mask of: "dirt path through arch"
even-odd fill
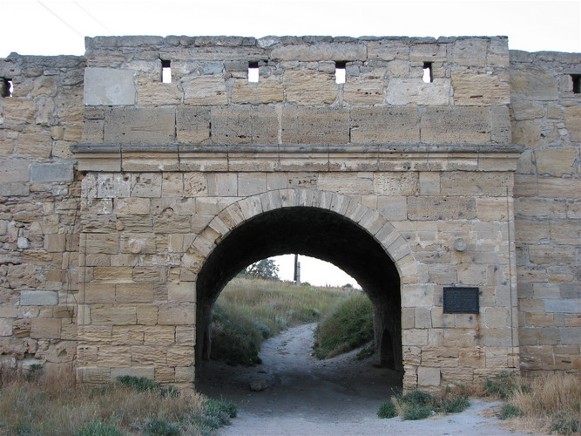
[[[390,419],[379,419],[376,414],[380,404],[401,384],[397,372],[374,367],[371,359],[357,360],[354,352],[323,361],[318,360],[311,356],[315,324],[309,324],[290,329],[264,343],[261,353],[263,364],[252,368],[234,367],[212,362],[210,366],[202,369],[198,389],[209,396],[233,401],[239,407],[239,417],[234,420],[232,425],[220,430],[219,435],[356,435],[402,434],[413,435],[425,434],[436,435],[469,434],[474,435],[519,435],[499,427],[499,421],[494,418],[481,416],[481,412],[498,404],[473,399],[471,408],[463,413],[436,417],[421,421],[402,421],[398,418]],[[251,384],[257,389],[265,388],[259,391],[251,391]]]

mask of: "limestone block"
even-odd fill
[[[176,110],[176,121],[177,141],[180,143],[194,143],[192,144],[202,143],[209,140],[210,136],[210,108],[206,107],[178,107]]]
[[[235,80],[232,90],[232,103],[238,104],[269,104],[282,102],[284,98],[283,85],[281,76],[270,76],[268,77],[260,77],[258,83],[250,82],[246,79],[239,79]]]
[[[131,363],[135,365],[151,365],[162,366],[166,365],[166,347],[156,346],[132,346],[130,355],[131,359]]]
[[[46,164],[33,164],[30,168],[30,178],[32,183],[66,182],[69,182],[73,180],[73,161],[69,161],[67,162],[61,162]]]
[[[511,345],[514,342],[513,333],[516,337],[517,333],[513,332],[511,328],[491,328],[489,329],[484,329],[482,332],[482,344],[485,346],[506,347]]]
[[[510,102],[510,85],[507,77],[505,81],[504,77],[497,74],[487,73],[478,73],[456,72],[452,74],[452,82],[454,105],[461,105],[477,106],[490,105],[508,105]]]
[[[158,308],[154,306],[140,305],[137,308],[137,323],[143,325],[153,325],[157,324],[158,316]]]
[[[351,143],[356,144],[410,143],[416,143],[420,141],[419,118],[419,114],[416,107],[400,107],[396,108],[388,107],[375,107],[371,108],[353,108],[351,111]]]
[[[581,302],[577,299],[545,299],[544,302],[544,307],[546,312],[551,313],[574,313],[578,314],[581,313]]]
[[[473,329],[461,329],[458,328],[454,329],[443,329],[443,337],[444,341],[447,345],[462,348],[468,348],[473,347],[477,345],[478,339],[478,333]]]
[[[15,182],[29,182],[29,171],[30,161],[26,159],[0,159],[0,184],[3,184]]]
[[[212,105],[226,105],[228,102],[228,96],[225,78],[221,75],[210,75],[200,76],[189,79],[183,79],[182,84],[184,92],[184,104],[189,105],[203,106]]]
[[[131,179],[129,175],[125,174],[119,174],[99,173],[97,177],[96,186],[96,198],[103,198],[129,197],[131,192]],[[91,189],[91,194],[95,192],[91,186]]]
[[[560,246],[538,245],[531,245],[529,248],[529,260],[532,264],[539,265],[570,264],[574,264],[576,257],[574,246]]]
[[[405,221],[407,218],[407,199],[403,196],[399,196],[391,195],[389,196],[381,196],[377,198],[377,209],[387,220],[392,221]]]
[[[384,101],[385,78],[384,80],[385,69],[376,69],[373,72],[356,76],[349,76],[343,87],[343,98],[345,103],[352,105],[367,105],[382,104]]]
[[[207,175],[208,193],[211,196],[234,196],[238,195],[238,179],[237,174],[233,173],[212,173]]]
[[[480,348],[474,349],[459,349],[459,367],[464,368],[484,368],[486,363],[484,350]]]
[[[86,254],[114,254],[118,253],[119,249],[119,237],[117,233],[89,233],[84,236],[86,243]]]
[[[181,282],[177,283],[168,283],[168,301],[173,302],[195,302],[196,298],[196,290],[194,282]]]
[[[518,121],[539,119],[545,117],[545,108],[543,104],[534,101],[524,100],[519,100],[511,102],[512,115],[514,120]]]
[[[432,172],[419,172],[419,195],[439,195],[441,192],[441,177],[440,173]]]
[[[473,67],[483,67],[487,65],[488,40],[483,38],[467,38],[465,39],[457,39],[452,45],[451,49],[454,63],[464,66]]]
[[[558,100],[558,90],[556,77],[552,75],[549,71],[543,68],[528,64],[522,68],[510,68],[510,82],[512,95],[522,98],[527,98],[531,100],[541,101],[546,100]]]
[[[97,361],[99,365],[104,366],[129,366],[131,363],[131,356],[129,352],[129,347],[117,345],[107,346],[108,345],[103,345],[99,347]]]
[[[122,326],[113,326],[111,336],[111,341],[112,345],[129,345],[144,344],[144,329],[142,326],[128,325]]]
[[[442,174],[440,184],[442,195],[449,195],[453,196],[460,195],[484,195],[497,197],[498,196],[506,197],[507,193],[507,188],[511,188],[513,181],[511,173],[489,172],[473,172],[449,171]]]
[[[115,285],[115,299],[117,303],[149,303],[153,302],[153,283],[123,283]]]
[[[337,97],[338,89],[334,75],[313,70],[288,70],[284,72],[283,81],[286,99],[286,102],[301,105],[325,105],[333,103]]]
[[[167,348],[167,365],[171,367],[188,367],[194,365],[194,352],[193,348],[189,347],[178,347],[176,346]]]
[[[483,107],[426,107],[426,108],[421,120],[422,125],[421,136],[421,142],[425,143],[448,144],[452,143],[461,144],[485,144],[490,142],[491,136],[490,116],[487,108]]]
[[[102,343],[106,344],[111,342],[112,332],[112,325],[80,325],[78,329],[79,336],[79,340],[87,343],[96,344]]]
[[[434,79],[432,83],[425,83],[419,78],[414,78],[410,79],[404,78],[393,78],[389,80],[386,97],[388,104],[399,106],[400,105],[409,105],[414,104],[430,106],[436,106],[449,105],[452,92],[451,84],[449,79]]]
[[[114,108],[109,112],[107,112],[104,127],[104,143],[118,144],[159,145],[175,142],[175,109],[171,107],[157,107],[155,108]]]
[[[369,41],[367,44],[367,56],[369,60],[377,60],[390,61],[397,59],[408,62],[409,64],[410,52],[410,46],[405,41],[391,40],[385,41]]]
[[[175,370],[175,381],[178,383],[193,383],[194,381],[194,376],[195,372],[194,370],[194,366],[190,366],[188,367],[176,367]]]
[[[282,134],[282,142],[289,144],[347,144],[349,141],[349,115],[348,111],[340,109],[316,108],[284,107],[282,113]]]
[[[61,335],[61,328],[62,324],[60,319],[46,318],[36,318],[31,320],[31,338],[38,339],[60,339]]]
[[[428,329],[408,329],[403,331],[402,332],[402,344],[405,346],[416,346],[421,347],[427,345],[428,341]]]
[[[171,326],[154,326],[150,327],[144,327],[144,344],[150,346],[161,346],[161,347],[173,345],[175,342],[175,327]]]
[[[334,192],[344,194],[362,194],[372,191],[373,187],[373,175],[370,173],[358,173],[354,174],[350,173],[323,173],[319,175],[318,186],[320,190]]]
[[[378,173],[374,174],[373,191],[379,195],[400,195],[404,196],[417,195],[418,191],[418,173],[406,173],[394,172],[392,173]]]
[[[195,322],[195,304],[191,303],[185,303],[181,302],[179,303],[169,303],[160,305],[159,310],[158,321],[159,325],[193,325]]]
[[[131,306],[121,307],[113,307],[109,305],[93,305],[91,308],[91,317],[93,325],[129,325],[136,324],[136,308]]]
[[[305,44],[299,45],[285,45],[274,48],[269,56],[273,59],[283,61],[294,61],[311,62],[328,61],[347,60],[354,61],[367,59],[367,51],[365,45],[360,43],[355,43],[341,44],[335,43],[331,44],[325,43],[320,43],[309,45]]]
[[[402,307],[431,307],[435,304],[434,290],[433,286],[426,284],[406,284],[402,286]]]
[[[44,291],[37,290],[33,291],[21,291],[20,304],[22,306],[53,306],[58,304],[58,293],[51,291]]]
[[[131,198],[118,198],[114,199],[114,210],[117,215],[149,215],[151,210],[151,198],[137,198],[133,197]]]
[[[177,326],[176,329],[176,337],[175,341],[177,345],[193,347],[195,342],[195,330],[193,327],[189,327]]]
[[[230,106],[227,108],[213,108],[211,113],[212,137],[212,142],[216,144],[230,144],[234,145],[245,144],[274,144],[278,143],[279,128],[279,115],[269,107]]]
[[[421,362],[423,366],[432,367],[458,367],[459,349],[451,344],[449,344],[449,348],[442,347],[434,348],[429,347],[422,350],[421,357]]]
[[[570,147],[548,148],[537,150],[536,149],[535,154],[537,165],[537,170],[538,174],[559,177],[566,175],[570,175],[574,173],[574,164],[576,157],[576,152],[575,147]]]
[[[437,220],[464,219],[472,219],[476,218],[476,204],[474,198],[464,197],[452,197],[418,196],[416,197],[408,197],[408,218],[412,220],[424,221]]]
[[[581,105],[577,104],[576,106],[565,107],[564,114],[565,126],[568,131],[570,140],[574,142],[581,142]]]
[[[160,81],[155,81],[148,77],[146,77],[137,79],[137,104],[142,107],[150,106],[179,105],[182,101],[182,92],[179,87],[177,82],[167,83],[163,83]]]
[[[162,175],[158,173],[139,173],[131,175],[131,197],[145,197],[154,198],[161,197],[162,181]]]
[[[107,106],[132,105],[136,104],[136,89],[134,81],[134,72],[130,70],[126,70],[115,68],[102,68],[86,67],[83,85],[84,93],[84,104],[88,106],[98,106],[102,105]]]
[[[13,320],[8,318],[0,318],[0,337],[9,337],[13,335]]]

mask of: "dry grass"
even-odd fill
[[[506,420],[506,425],[512,429],[529,432],[543,432],[568,435],[573,434],[581,434],[581,380],[577,374],[556,373],[532,378],[525,378],[509,374],[503,374],[488,380],[485,385],[485,389],[488,394],[506,400],[507,404],[503,406],[498,415],[502,419]]]
[[[538,430],[547,431],[556,431],[563,434],[573,434],[576,427],[576,433],[581,433],[581,386],[581,381],[578,375],[561,373],[557,373],[546,376],[542,376],[532,379],[526,388],[517,388],[509,401],[511,405],[519,409],[523,415],[514,419],[514,423],[521,428],[529,429],[533,427]]]
[[[205,397],[195,393],[185,393],[163,396],[153,391],[139,391],[117,383],[97,387],[86,385],[66,385],[59,379],[40,377],[31,380],[25,377],[10,377],[10,380],[4,379],[0,389],[0,434],[68,435],[91,434],[107,435],[112,434],[142,433],[149,423],[156,420],[188,430],[188,434],[203,434],[205,429],[196,427],[194,418],[204,416]],[[92,423],[98,423],[100,427],[111,431],[87,432],[86,427]]]

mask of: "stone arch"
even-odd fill
[[[197,315],[196,324],[196,360],[198,364],[209,355],[209,327],[213,304],[224,286],[245,266],[264,257],[296,251],[332,262],[353,276],[363,287],[374,304],[376,343],[379,348],[377,355],[381,356],[389,352],[381,351],[383,332],[389,332],[393,369],[402,370],[401,307],[401,284],[417,281],[416,262],[406,241],[389,221],[377,211],[362,204],[355,198],[332,192],[303,189],[283,189],[250,196],[229,205],[213,218],[206,228],[198,234],[182,262],[196,275]],[[347,235],[348,243],[315,242],[317,231],[322,231],[328,238],[333,235]],[[277,235],[292,233],[296,227],[308,241],[299,241]],[[270,245],[267,238],[273,238],[277,241]],[[344,254],[346,247],[354,252]]]

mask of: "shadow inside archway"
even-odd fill
[[[219,397],[223,395],[218,390],[221,385],[226,393],[240,388],[239,396],[250,395],[248,377],[257,377],[261,370],[272,378],[269,383],[271,393],[284,386],[287,395],[302,386],[317,397],[330,389],[338,396],[342,390],[348,402],[354,393],[366,386],[366,398],[379,397],[385,399],[393,386],[401,386],[402,363],[400,278],[394,263],[384,249],[365,228],[338,213],[314,207],[287,207],[263,213],[242,223],[219,242],[207,259],[198,276],[197,283],[197,310],[196,385],[200,390]],[[226,284],[241,270],[257,260],[285,253],[297,253],[314,257],[333,263],[357,280],[373,303],[376,352],[374,361],[355,363],[351,360],[337,360],[334,371],[329,371],[331,362],[317,361],[311,357],[312,338],[307,341],[302,334],[302,353],[307,360],[285,358],[283,363],[279,362],[281,356],[263,356],[264,367],[242,372],[208,361],[211,346],[209,329],[213,305]],[[289,330],[290,337],[284,347],[296,342]],[[307,407],[304,398],[298,402],[297,407]],[[276,363],[272,371],[268,365],[269,359]],[[319,384],[315,391],[309,388]],[[305,373],[303,368],[312,368]],[[378,389],[374,395],[372,387]],[[388,333],[390,341],[384,338]]]

